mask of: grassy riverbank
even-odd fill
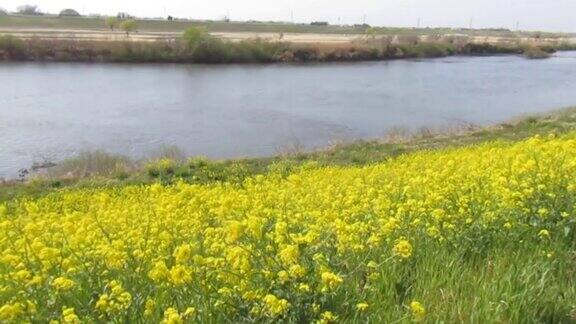
[[[452,135],[437,135],[428,131],[392,143],[366,142],[336,147],[325,151],[265,159],[219,162],[196,160],[179,163],[166,158],[121,175],[94,179],[58,191],[0,204],[0,322],[222,322],[391,323],[395,322],[456,323],[517,323],[521,322],[570,323],[576,321],[576,180],[576,111],[565,111]],[[116,167],[114,158],[98,157]],[[86,156],[67,164],[79,165]]]
[[[0,202],[20,197],[37,197],[62,188],[69,188],[123,186],[132,184],[169,183],[182,180],[188,183],[205,184],[223,181],[227,182],[240,183],[247,178],[273,171],[288,174],[294,170],[305,168],[323,166],[362,166],[384,161],[397,156],[415,151],[464,146],[497,140],[510,141],[518,141],[535,135],[562,134],[576,130],[576,107],[538,116],[520,118],[514,121],[486,127],[469,127],[456,130],[440,130],[422,129],[414,134],[400,129],[390,131],[385,139],[339,144],[324,150],[306,152],[295,149],[274,157],[216,161],[202,158],[187,159],[177,148],[165,148],[154,161],[132,161],[126,157],[108,154],[104,152],[86,152],[74,158],[59,162],[57,166],[45,173],[32,176],[25,182],[11,181],[0,184]]]
[[[11,36],[0,36],[0,61],[76,62],[186,63],[260,63],[283,62],[324,62],[357,61],[442,57],[456,55],[522,54],[528,50],[533,50],[534,46],[520,43],[492,44],[463,43],[455,41],[422,42],[413,40],[405,43],[395,43],[374,39],[367,39],[348,44],[296,44],[285,42],[274,42],[256,39],[234,42],[218,39],[201,30],[190,29],[201,35],[191,40],[184,37],[176,41],[134,42],[53,40],[43,39],[21,39]],[[538,51],[550,53],[560,49],[572,49],[569,43],[539,47]]]

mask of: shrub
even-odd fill
[[[53,167],[48,169],[48,176],[56,178],[82,178],[98,176],[99,177],[113,177],[119,174],[126,173],[134,168],[133,164],[127,157],[120,155],[110,154],[100,150],[95,151],[89,151],[81,152],[78,156],[64,160]]]
[[[454,46],[450,44],[432,43],[419,43],[415,45],[400,45],[399,47],[402,51],[406,57],[426,58],[427,57],[443,57],[451,55],[455,55],[456,51]]]
[[[418,45],[416,44],[420,43],[420,35],[410,34],[408,35],[401,35],[397,36],[397,40],[399,44],[410,45]]]
[[[4,36],[0,36],[0,59],[4,57],[4,59],[11,60],[18,60],[25,59],[27,56],[25,43],[21,40],[14,37],[10,35],[6,35]]]
[[[234,62],[251,62],[255,63],[258,62],[262,63],[275,61],[288,47],[285,43],[276,43],[264,41],[260,39],[256,39],[254,40],[245,40],[238,43],[228,43],[232,48],[232,56]]]
[[[191,27],[186,29],[183,35],[183,39],[190,50],[194,50],[199,46],[207,42],[212,40],[212,36],[211,36],[206,28],[200,27]]]
[[[518,46],[507,45],[501,44],[479,43],[468,43],[462,47],[461,52],[462,54],[473,55],[482,55],[505,54],[518,54],[522,52],[522,48]]]
[[[231,54],[232,48],[229,44],[217,39],[211,38],[197,45],[193,50],[191,54],[192,61],[198,63],[225,63],[231,61]]]
[[[545,59],[551,57],[550,53],[540,48],[536,47],[531,47],[527,49],[526,49],[523,54],[526,58],[531,59]]]
[[[131,19],[123,21],[120,25],[120,29],[121,29],[125,32],[128,37],[130,33],[137,31],[138,27],[137,23],[135,20]]]
[[[182,149],[175,145],[162,145],[157,151],[152,154],[156,159],[167,159],[180,163],[184,162],[186,159],[186,154]]]
[[[176,161],[166,158],[162,158],[157,160],[148,162],[145,166],[145,168],[149,176],[154,178],[159,177],[164,177],[171,176],[174,172],[177,166]]]

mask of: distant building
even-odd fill
[[[63,9],[59,14],[60,17],[79,17],[81,16],[76,10],[72,9]]]

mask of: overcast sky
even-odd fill
[[[229,14],[233,20],[275,20],[290,21],[292,11],[295,22],[326,21],[337,24],[339,17],[343,24],[361,23],[365,14],[367,24],[383,26],[415,26],[420,18],[421,26],[468,27],[471,21],[474,28],[487,27],[501,27],[513,29],[518,21],[521,29],[576,32],[576,0],[357,0],[353,1],[335,0],[213,0],[207,1],[185,0],[144,1],[140,0],[38,0],[34,1],[10,0],[0,0],[0,6],[12,11],[22,4],[29,3],[38,5],[42,11],[57,12],[64,8],[74,8],[84,14],[95,13],[114,14],[120,10],[134,15],[151,17],[162,16],[166,13],[179,17],[199,19],[219,19]]]

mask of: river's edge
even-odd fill
[[[61,188],[116,186],[147,184],[157,182],[168,184],[178,181],[201,184],[220,182],[241,183],[247,178],[273,171],[288,174],[293,170],[301,168],[323,166],[361,166],[383,161],[404,154],[420,150],[459,147],[497,140],[516,141],[537,135],[561,134],[576,130],[576,108],[568,108],[553,112],[518,118],[511,121],[490,126],[470,128],[447,132],[426,130],[411,134],[401,133],[392,133],[385,139],[338,144],[321,150],[311,151],[296,151],[272,157],[222,160],[210,160],[203,158],[187,159],[176,152],[166,152],[166,158],[161,158],[155,161],[133,161],[125,157],[99,151],[83,153],[77,157],[60,162],[57,166],[27,176],[21,180],[11,180],[0,182],[0,202],[6,201],[25,196],[30,197],[41,196]]]
[[[485,43],[431,42],[420,42],[397,44],[367,41],[342,45],[318,44],[300,44],[281,42],[272,42],[256,39],[237,42],[228,42],[210,38],[206,41],[194,45],[181,41],[133,42],[27,39],[21,39],[9,36],[0,36],[0,62],[73,62],[96,63],[189,63],[215,64],[238,63],[305,63],[377,61],[422,58],[433,58],[455,56],[524,55],[530,58],[543,58],[556,51],[576,49],[576,45],[561,43],[554,45],[537,46],[528,44],[516,43],[497,44]]]

